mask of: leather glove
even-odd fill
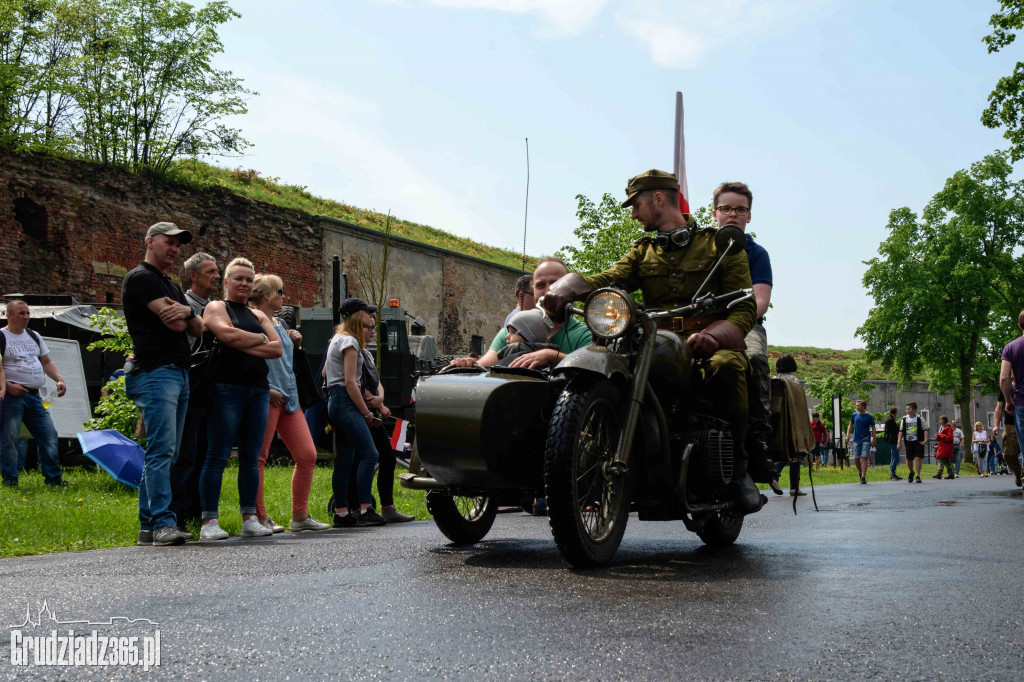
[[[591,287],[582,276],[577,273],[569,273],[553,283],[546,294],[537,303],[557,322],[566,322],[566,306],[583,297],[591,291]]]
[[[713,337],[703,331],[691,335],[686,338],[686,342],[692,351],[696,356],[709,356],[715,353],[719,348],[719,342]]]
[[[731,322],[727,320],[717,320],[702,331],[692,335],[685,340],[695,355],[710,355],[720,349],[742,352],[746,350],[745,340],[737,327]]]

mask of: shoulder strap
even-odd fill
[[[237,328],[239,323],[239,321],[231,305],[230,306],[228,301],[225,301],[225,307],[227,314],[228,314],[232,324]]]
[[[41,338],[36,332],[28,328],[25,329],[36,343],[40,352],[42,351],[41,344]],[[6,354],[6,347],[7,343],[5,334],[0,331],[0,355]],[[2,329],[6,330],[6,327]]]

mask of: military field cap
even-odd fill
[[[358,298],[346,298],[343,302],[339,309],[341,316],[346,318],[355,313],[364,310],[372,315],[377,311],[377,306],[371,305]]]
[[[655,169],[651,169],[632,178],[628,182],[626,191],[627,195],[627,199],[622,204],[623,208],[631,206],[636,197],[640,192],[649,190],[666,189],[678,190],[678,181],[674,174]]]
[[[186,244],[192,241],[192,235],[190,231],[179,229],[174,223],[166,222],[158,222],[148,228],[146,235],[147,238],[160,234],[164,234],[170,236],[178,236],[181,244]]]

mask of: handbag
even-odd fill
[[[207,409],[212,402],[216,382],[217,366],[217,361],[221,345],[215,336],[209,349],[202,347],[191,355],[190,361],[189,382],[190,387],[189,398],[189,406],[194,409]]]
[[[305,410],[324,401],[324,394],[317,382],[315,381],[310,368],[307,355],[304,349],[296,345],[293,354],[293,369],[295,376],[297,395],[301,409]]]

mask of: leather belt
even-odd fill
[[[34,395],[38,395],[39,393],[39,389],[37,388],[33,388],[25,387],[23,386],[27,393]]]
[[[705,315],[703,316],[677,317],[658,319],[658,326],[659,328],[680,333],[703,330],[712,323],[719,320],[724,319],[721,315]]]

